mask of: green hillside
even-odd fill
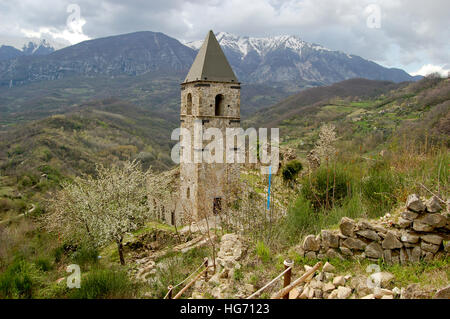
[[[362,152],[374,152],[379,151],[384,147],[383,143],[394,137],[399,138],[406,134],[409,142],[416,137],[424,141],[427,137],[429,143],[443,143],[449,146],[450,124],[450,78],[443,79],[430,77],[415,83],[395,85],[391,83],[356,79],[341,82],[330,87],[309,89],[291,97],[269,108],[260,111],[246,120],[243,125],[266,127],[279,127],[282,145],[288,146],[294,149],[300,154],[304,154],[312,148],[317,137],[320,126],[325,123],[334,124],[343,147],[342,151],[352,152],[356,149]]]

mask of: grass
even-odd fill
[[[136,297],[137,288],[130,280],[126,271],[122,269],[94,269],[81,279],[80,289],[73,289],[70,294],[70,298],[79,299],[107,299],[130,298]]]
[[[181,282],[202,264],[204,260],[209,254],[209,247],[200,247],[192,249],[185,253],[177,252],[172,252],[164,256],[157,260],[157,269],[155,274],[150,281],[150,292],[153,298],[162,298],[166,295],[168,285],[175,285]],[[181,287],[178,287],[174,293],[177,293]],[[188,295],[187,291],[186,295]]]
[[[271,258],[271,253],[270,248],[265,245],[263,241],[258,241],[255,248],[255,251],[257,255],[263,263],[267,263],[271,261],[272,257]]]

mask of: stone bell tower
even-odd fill
[[[192,142],[189,148],[192,161],[187,163],[180,161],[180,201],[182,208],[181,213],[185,222],[190,222],[202,219],[206,216],[216,215],[221,213],[225,207],[229,196],[230,187],[234,185],[239,178],[239,163],[226,163],[226,128],[240,128],[240,84],[228,62],[213,32],[209,31],[195,59],[187,76],[181,86],[181,107],[180,116],[181,128],[185,128],[190,131]],[[209,128],[218,128],[223,136],[223,163],[205,163],[204,159],[201,163],[195,162],[194,156],[204,158],[208,145],[214,139],[202,141],[200,145],[195,145],[193,136],[196,125],[202,124],[203,133]],[[181,154],[187,151],[181,147]]]

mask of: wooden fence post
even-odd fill
[[[292,260],[288,259],[286,261],[285,259],[283,263],[285,267],[285,270],[289,268],[290,268],[284,275],[284,281],[283,288],[287,287],[291,282],[292,266],[293,268],[294,263]],[[289,299],[289,294],[287,294],[282,297],[285,299]]]
[[[168,297],[166,298],[171,299],[172,299],[172,293],[173,287],[174,286],[170,285],[168,287],[169,292],[168,290]]]
[[[206,270],[205,272],[204,279],[206,283],[208,279],[208,257],[205,257],[204,264]]]
[[[322,266],[322,262],[319,262],[309,270],[304,273],[301,277],[297,279],[286,287],[285,287],[276,293],[272,295],[271,299],[280,299],[287,294],[295,287],[301,283],[303,282],[317,270]]]

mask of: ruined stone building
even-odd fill
[[[228,62],[213,32],[210,30],[192,65],[189,72],[181,85],[181,103],[180,116],[181,128],[188,128],[193,135],[195,123],[201,123],[204,131],[209,128],[219,128],[225,141],[226,128],[240,127],[240,84]],[[177,210],[177,221],[180,216],[184,223],[199,220],[208,215],[220,214],[227,202],[231,187],[239,180],[239,163],[226,163],[224,154],[223,163],[194,163],[194,153],[203,153],[210,141],[203,141],[200,147],[193,142],[190,144],[191,163],[180,162],[180,177],[179,198]],[[223,141],[224,150],[227,142]],[[181,153],[186,152],[182,147]]]

